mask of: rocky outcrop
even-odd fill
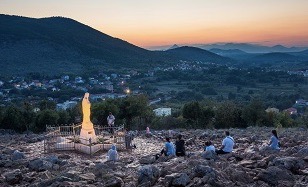
[[[138,171],[138,183],[144,185],[151,185],[155,184],[155,183],[158,179],[160,175],[160,171],[159,170],[156,166],[150,165],[145,165],[147,166],[142,166]]]
[[[14,170],[10,172],[8,172],[4,174],[5,180],[8,184],[12,185],[17,184],[19,184],[23,178],[20,169],[15,169],[17,170]]]
[[[157,159],[153,156],[160,152],[164,144],[165,131],[152,131],[153,136],[149,137],[141,136],[133,138],[138,148],[128,151],[119,151],[120,159],[116,162],[109,162],[105,160],[105,152],[100,152],[92,156],[73,152],[57,152],[50,154],[43,154],[43,142],[37,141],[30,142],[34,139],[39,140],[40,135],[32,134],[8,134],[0,135],[0,186],[28,186],[32,187],[63,186],[81,186],[134,187],[159,186],[163,187],[186,186],[190,187],[197,186],[270,186],[308,186],[308,165],[307,130],[297,129],[282,129],[279,133],[282,146],[278,152],[266,148],[270,135],[271,128],[248,128],[246,129],[228,129],[236,141],[236,147],[232,153],[224,155],[207,154],[203,152],[205,141],[211,140],[216,148],[220,147],[223,137],[224,130],[174,130],[172,134],[182,134],[185,140],[189,140],[186,146],[187,157],[162,156]]]

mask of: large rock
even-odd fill
[[[94,169],[93,173],[97,176],[101,176],[103,172],[107,166],[107,164],[101,163],[96,163]]]
[[[18,184],[20,183],[23,177],[22,178],[22,174],[20,170],[21,169],[16,169],[16,170],[9,172],[8,172],[4,174],[5,180],[7,183],[11,185]]]
[[[17,150],[16,149],[13,153],[12,158],[12,160],[15,160],[24,159],[25,157],[24,153],[21,152]]]
[[[62,176],[70,179],[73,181],[78,181],[80,179],[79,175],[80,177],[81,173],[82,172],[76,171],[73,169],[71,170],[70,170],[62,174]]]
[[[244,169],[240,167],[235,167],[237,166],[233,164],[232,163],[229,167],[224,170],[224,173],[228,173],[229,177],[231,180],[231,181],[235,182],[239,182],[243,184],[247,184],[253,182],[252,177],[250,177]]]
[[[118,177],[114,177],[116,176],[110,178],[105,182],[104,187],[123,187],[124,185],[124,183],[122,179]]]
[[[272,147],[266,146],[264,146],[260,148],[260,155],[266,156],[267,155],[276,154],[280,152],[280,150],[274,149],[270,148]]]
[[[301,149],[297,152],[297,156],[304,157],[308,156],[308,147],[305,147]]]
[[[92,173],[87,173],[83,174],[80,174],[79,176],[81,180],[91,181],[95,181],[95,175]]]
[[[201,154],[202,158],[209,160],[211,159],[216,160],[218,158],[216,153],[213,151],[205,151]]]
[[[271,166],[264,171],[258,174],[260,175],[256,176],[261,180],[268,183],[268,184],[273,185],[277,185],[282,182],[291,183],[293,184],[294,182],[294,177],[291,172],[285,169],[282,169],[276,166]]]
[[[151,185],[155,184],[160,175],[160,171],[159,170],[156,166],[151,165],[147,165],[139,168],[138,173],[138,182],[139,184],[150,183]]]
[[[171,186],[169,185],[183,187],[187,185],[190,181],[190,180],[189,176],[185,173],[173,173],[173,174],[165,176],[165,186]]]
[[[61,161],[57,158],[59,157],[55,155],[51,155],[49,156],[48,156],[44,159],[47,161],[53,164],[56,164],[60,162]]]
[[[11,155],[12,154],[14,153],[14,150],[10,148],[4,148],[2,151],[2,153]]]
[[[149,155],[147,156],[141,157],[139,161],[140,164],[151,164],[155,162],[156,160],[155,156]]]
[[[4,154],[0,154],[0,160],[4,160],[8,159],[8,156]]]
[[[53,164],[45,160],[38,158],[36,159],[35,159],[29,162],[28,164],[28,168],[30,169],[38,172],[47,170],[52,169],[53,165]]]
[[[276,166],[290,170],[293,173],[297,174],[299,170],[304,168],[305,164],[304,160],[300,158],[294,157],[285,157],[281,158],[276,158],[268,165],[272,166]]]
[[[207,176],[210,178],[211,178],[215,179],[217,175],[216,176],[216,171],[212,168],[208,166],[200,165],[197,166],[193,168],[194,176],[202,178],[202,177]]]

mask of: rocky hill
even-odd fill
[[[16,16],[0,15],[0,64],[2,68],[2,74],[14,74],[32,72],[40,72],[52,74],[62,72],[71,72],[76,73],[81,72],[87,69],[109,68],[128,67],[137,67],[162,63],[166,63],[174,60],[174,58],[165,56],[165,54],[149,51],[117,38],[112,37],[74,20],[68,18],[58,17],[44,18],[38,19]]]
[[[225,155],[220,155],[214,159],[207,160],[202,157],[204,141],[211,140],[216,148],[220,148],[224,130],[172,130],[173,137],[180,133],[185,137],[187,157],[161,157],[156,161],[154,155],[162,150],[165,131],[155,131],[150,138],[141,133],[133,140],[137,147],[131,151],[119,151],[120,160],[114,163],[106,160],[106,151],[99,152],[93,156],[86,155],[74,152],[60,152],[43,154],[43,136],[34,134],[10,134],[3,132],[0,136],[0,186],[74,186],[132,186],[192,186],[264,186],[294,186],[303,187],[308,185],[308,156],[307,129],[300,128],[286,129],[280,129],[278,133],[282,146],[280,151],[272,151],[265,148],[270,136],[271,128],[255,128],[242,129],[228,129],[235,140],[236,146],[233,153]]]

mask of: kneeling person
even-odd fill
[[[107,156],[107,161],[117,161],[118,159],[118,153],[116,149],[116,146],[114,145],[112,145],[110,150],[108,151]]]

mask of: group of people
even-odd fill
[[[217,155],[222,154],[227,154],[232,152],[235,144],[233,137],[231,137],[229,131],[225,131],[225,137],[222,142],[220,149],[216,149],[214,145],[213,145],[211,141],[207,141],[205,142],[204,153],[203,151],[204,158],[208,159],[212,158]],[[186,156],[185,143],[186,142],[182,139],[182,135],[178,135],[176,142],[173,144],[168,136],[165,140],[164,147],[161,151],[160,153],[155,155],[156,159],[157,159],[161,156]],[[280,150],[280,144],[278,136],[276,130],[272,130],[272,135],[268,144],[268,148],[275,150]],[[117,153],[115,145],[114,144],[108,152],[107,156],[107,160],[111,160],[114,161],[118,160],[118,153]],[[149,128],[147,128],[146,133],[150,133]]]
[[[233,150],[235,143],[234,139],[230,135],[229,131],[225,131],[225,137],[222,142],[220,149],[215,149],[215,147],[210,140],[205,142],[204,152],[205,158],[210,158],[214,155],[225,154],[231,153]],[[160,154],[156,154],[156,158],[158,158],[163,155],[166,156],[174,155],[175,156],[184,156],[186,155],[185,148],[185,142],[182,138],[182,135],[178,135],[175,145],[169,140],[171,139],[167,137],[165,142],[164,147]],[[271,149],[275,150],[279,150],[280,148],[280,144],[278,136],[276,130],[272,130],[272,135],[268,144]]]

